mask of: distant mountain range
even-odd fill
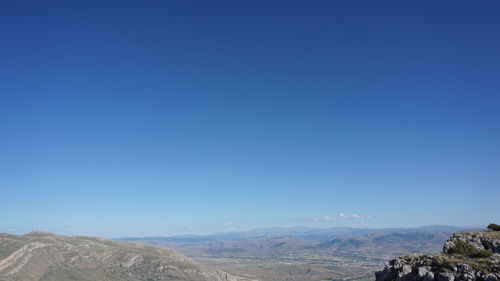
[[[220,233],[200,236],[147,237],[141,238],[123,238],[118,240],[144,243],[151,245],[169,247],[191,257],[219,257],[228,255],[242,257],[282,256],[292,254],[319,253],[333,255],[352,254],[386,256],[395,256],[410,253],[422,252],[431,254],[439,252],[441,246],[452,233],[471,229],[467,228],[448,226],[427,226],[416,228],[391,228],[379,229],[342,227],[328,228],[312,228],[306,227],[284,228],[265,228],[242,232]]]
[[[460,227],[452,226],[437,225],[433,226],[424,226],[416,228],[363,228],[341,227],[325,228],[303,227],[293,227],[289,228],[285,227],[262,228],[246,231],[218,233],[206,235],[188,235],[168,236],[144,237],[140,238],[134,237],[127,237],[114,239],[121,241],[157,241],[177,243],[194,243],[220,241],[231,241],[249,238],[257,238],[269,236],[284,235],[288,235],[308,240],[319,241],[335,237],[343,237],[368,234],[373,233],[403,233],[426,232],[444,232],[449,233],[475,229],[474,227]]]

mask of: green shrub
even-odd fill
[[[490,223],[487,228],[494,231],[500,231],[500,225],[492,223]]]
[[[462,255],[466,256],[470,258],[485,258],[493,256],[493,252],[486,250],[477,249],[471,245],[465,242],[460,241],[456,241],[455,246],[449,249],[447,253],[454,255]]]

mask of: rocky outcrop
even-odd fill
[[[493,238],[490,231],[478,231],[474,232],[468,232],[456,233],[451,236],[446,242],[443,247],[443,253],[449,253],[451,249],[457,245],[457,242],[463,242],[468,244],[479,250],[489,250],[495,253],[500,253],[500,239]]]
[[[389,265],[381,271],[376,272],[376,281],[383,281],[456,281],[495,281],[500,280],[500,274],[499,265],[500,255],[496,253],[489,263],[489,265],[482,270],[478,269],[465,263],[449,264],[454,259],[446,260],[441,260],[440,257],[423,255],[419,256],[411,256],[401,257],[391,260]]]
[[[383,270],[376,272],[375,276],[377,281],[500,281],[500,238],[499,240],[500,232],[482,231],[458,233],[451,236],[449,240],[444,245],[442,254],[434,256],[422,255],[413,255],[401,257],[391,260],[387,266]],[[455,246],[461,243],[465,243],[477,250],[487,250],[493,252],[487,257],[471,258],[470,256],[457,254]]]

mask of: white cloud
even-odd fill
[[[372,217],[361,214],[355,214],[347,215],[344,213],[339,213],[339,214],[335,216],[331,216],[315,217],[311,218],[312,221],[333,221],[349,219],[353,220],[364,219],[368,219]]]

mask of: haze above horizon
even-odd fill
[[[311,2],[287,1],[198,1],[4,1],[0,6],[0,232],[24,233],[35,228],[68,235],[81,234],[111,237],[199,234],[277,226],[350,227],[413,227],[423,225],[477,226],[500,221],[500,35],[500,1],[317,1]]]

